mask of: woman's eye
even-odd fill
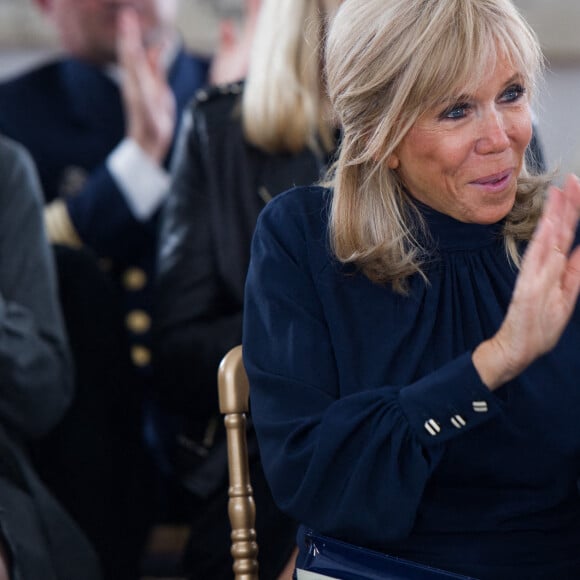
[[[526,89],[522,85],[518,84],[514,84],[506,89],[502,94],[500,100],[503,102],[514,102],[518,100],[526,93]]]
[[[449,107],[439,116],[443,119],[460,119],[466,116],[470,106],[468,103],[457,103]]]

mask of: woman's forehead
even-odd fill
[[[516,81],[525,82],[525,75],[513,58],[503,53],[489,54],[487,59],[474,62],[472,68],[477,69],[470,73],[468,66],[463,78],[456,78],[453,83],[434,83],[433,90],[433,102],[446,102],[450,100],[472,97],[491,85],[501,85]]]

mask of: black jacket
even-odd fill
[[[307,185],[318,180],[324,174],[327,158],[307,149],[296,155],[269,155],[246,143],[240,120],[240,83],[228,87],[201,91],[187,110],[174,159],[172,189],[162,216],[154,322],[154,355],[165,400],[204,426],[209,416],[217,413],[217,369],[222,356],[242,339],[242,310],[245,278],[249,261],[251,240],[258,214],[270,198],[296,185]]]

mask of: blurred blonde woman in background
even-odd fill
[[[294,184],[311,184],[323,175],[335,149],[335,129],[322,83],[322,41],[328,17],[339,4],[338,0],[320,3],[309,0],[263,0],[258,11],[254,0],[248,0],[248,14],[256,17],[255,28],[247,21],[245,31],[254,34],[245,82],[219,86],[199,93],[186,112],[173,169],[171,192],[162,217],[154,327],[156,364],[164,390],[160,395],[183,427],[178,434],[190,442],[188,454],[179,446],[175,452],[187,457],[187,466],[177,475],[188,489],[192,518],[192,531],[187,570],[202,558],[197,538],[204,537],[203,545],[220,546],[207,556],[206,578],[230,578],[229,525],[227,518],[227,464],[221,418],[218,411],[216,376],[220,360],[231,347],[241,342],[243,294],[252,234],[259,213],[270,199]],[[253,431],[249,432],[252,478],[256,499],[261,578],[276,578],[294,549],[296,524],[276,508],[263,475]],[[202,456],[214,459],[208,476],[208,463]],[[240,38],[240,45],[248,47],[247,38]],[[208,542],[208,527],[213,540]]]

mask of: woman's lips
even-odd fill
[[[502,172],[484,177],[471,182],[472,184],[491,192],[500,191],[508,184],[512,175],[513,171],[511,168]]]

